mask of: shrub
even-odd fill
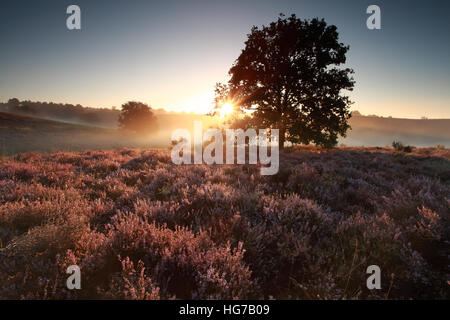
[[[401,152],[402,151],[406,153],[410,153],[412,152],[414,147],[407,145],[409,146],[404,146],[401,142],[397,141],[394,141],[392,144],[392,145],[394,148],[396,150]]]
[[[232,299],[236,298],[315,299],[448,299],[448,261],[450,189],[449,185],[450,159],[448,149],[413,149],[408,156],[389,148],[346,148],[327,151],[307,145],[280,153],[281,170],[277,176],[260,176],[258,167],[249,165],[177,166],[172,164],[168,150],[136,150],[88,151],[79,153],[25,154],[6,159],[0,166],[0,299]],[[366,287],[366,267],[372,264],[380,265],[382,273],[382,290],[369,291]],[[67,290],[65,283],[67,266],[77,264],[82,270],[82,290]]]

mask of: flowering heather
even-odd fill
[[[450,151],[442,148],[415,149],[408,154],[389,148],[339,148],[329,151],[311,147],[284,150],[280,156],[280,172],[273,176],[261,176],[258,165],[173,165],[168,150],[144,150],[88,151],[80,153],[23,154],[3,159],[0,165],[0,299],[7,299],[269,299],[449,299],[449,263]],[[82,290],[66,289],[66,268],[74,263],[81,268]],[[374,264],[381,268],[381,290],[368,290],[366,268]]]

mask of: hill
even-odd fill
[[[105,108],[94,108],[64,103],[42,102],[25,100],[21,101],[15,98],[13,98],[4,103],[0,103],[0,112],[10,113],[44,119],[74,123],[88,125],[94,125],[99,127],[116,128],[119,111]]]
[[[108,137],[115,136],[119,110],[89,108],[77,105],[11,100],[7,103],[0,103],[0,110],[16,115],[75,124],[82,131],[86,131],[86,126],[97,128],[96,139],[77,136],[77,141],[62,132],[60,137],[50,136],[49,143],[55,143],[59,146],[64,146],[64,150],[82,150],[84,145],[88,148],[110,148],[114,146],[126,146],[125,142],[131,139],[123,140],[123,136],[117,136],[112,141]],[[338,139],[340,144],[351,146],[386,146],[391,145],[393,141],[400,141],[404,144],[420,147],[426,147],[440,145],[450,147],[450,119],[402,119],[371,116],[364,116],[355,111],[349,122],[352,128],[347,132],[347,137]],[[157,118],[160,131],[148,140],[127,146],[170,146],[171,133],[175,130],[180,128],[192,130],[194,120],[201,120],[204,128],[211,127],[219,127],[223,120],[200,114],[167,112],[163,109],[153,110]],[[24,123],[23,128],[28,128],[29,134],[25,134],[16,130],[14,145],[10,144],[10,139],[5,137],[5,131],[1,132],[6,150],[10,153],[33,150],[40,151],[57,150],[44,142],[46,140],[34,141],[41,136],[38,126],[29,126]],[[112,129],[108,133],[104,131],[97,131],[101,128]],[[1,124],[4,120],[0,119],[0,127],[8,127]],[[20,137],[29,139],[23,142]],[[44,131],[48,124],[43,126]]]
[[[128,146],[141,147],[147,147],[150,145],[158,145],[156,141],[143,137],[139,138],[124,134],[115,129],[108,129],[91,126],[61,122],[5,113],[0,113],[0,155],[9,155],[24,152],[36,151],[37,152],[48,152],[58,150],[75,151],[89,149],[108,149]]]
[[[371,116],[353,116],[349,122],[352,128],[348,133],[348,137],[339,139],[341,143],[352,146],[383,146],[390,145],[395,140],[408,144],[421,147],[441,145],[450,146],[450,119],[407,119],[391,118]]]

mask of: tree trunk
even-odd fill
[[[280,124],[279,133],[279,149],[282,150],[284,149],[284,147],[286,131],[285,125],[282,123]]]

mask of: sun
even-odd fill
[[[222,118],[228,115],[229,115],[234,112],[234,108],[232,104],[230,103],[224,103],[220,108],[218,111],[218,112]]]

